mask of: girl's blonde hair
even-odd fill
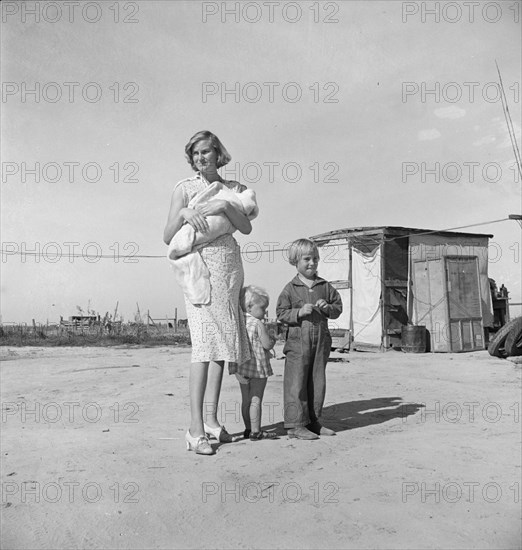
[[[267,292],[263,289],[257,286],[249,285],[241,289],[240,296],[240,304],[243,311],[247,311],[248,307],[260,302],[265,303],[267,306],[269,302],[269,296]]]
[[[309,254],[315,254],[319,259],[319,253],[317,245],[312,241],[308,239],[298,239],[291,244],[288,251],[288,260],[291,265],[296,266],[298,262],[304,255]]]

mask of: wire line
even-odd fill
[[[510,218],[503,218],[501,219],[482,222],[451,228],[425,231],[409,233],[399,236],[382,239],[375,239],[375,243],[386,242],[390,242],[399,239],[407,238],[411,236],[419,236],[443,232],[455,231],[456,230],[509,221],[511,221]],[[116,254],[109,255],[105,254],[98,255],[76,254],[63,254],[64,257],[74,258],[109,259],[131,259],[135,258],[152,259],[166,259],[166,254],[158,255],[135,255],[127,256]],[[8,256],[13,255],[42,256],[56,258],[59,254],[17,251],[6,251],[1,248],[0,254]],[[263,249],[252,251],[249,253],[262,253],[287,252],[288,248],[281,248],[279,249]],[[340,246],[337,244],[325,244],[320,248],[330,248]],[[249,254],[248,251],[242,251],[243,254]],[[136,263],[128,261],[123,263]],[[333,234],[331,238],[337,238]],[[346,229],[348,232],[350,229]]]

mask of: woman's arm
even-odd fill
[[[172,196],[170,208],[166,225],[164,231],[164,241],[167,246],[186,220],[195,230],[205,233],[208,229],[208,224],[204,216],[196,210],[185,207],[183,191],[181,186],[177,186],[174,191]]]
[[[246,215],[235,207],[233,204],[226,202],[227,205],[224,212],[227,216],[233,225],[242,233],[247,235],[251,233],[252,229],[252,226],[250,221]]]
[[[245,214],[239,210],[231,203],[225,200],[219,199],[214,199],[200,206],[196,206],[198,212],[204,216],[217,215],[222,213],[225,214],[237,230],[244,234],[250,234],[252,227],[251,222]]]

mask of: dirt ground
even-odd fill
[[[520,489],[521,481],[521,364],[490,357],[485,351],[465,354],[334,353],[329,364],[324,424],[337,430],[337,436],[313,441],[288,440],[282,428],[282,402],[283,360],[272,360],[275,375],[268,382],[263,410],[263,425],[282,434],[279,440],[220,445],[216,455],[208,457],[185,451],[184,436],[189,420],[188,390],[189,348],[4,348],[1,376],[2,390],[2,549],[149,548],[348,548],[352,549],[451,548],[517,549],[521,547]],[[242,433],[238,384],[234,378],[225,374],[219,416],[230,433]]]

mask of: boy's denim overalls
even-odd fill
[[[279,297],[276,310],[278,321],[288,326],[286,342],[283,352],[286,357],[284,375],[284,428],[291,428],[304,426],[317,421],[321,414],[324,402],[326,386],[325,369],[329,357],[331,345],[331,338],[328,328],[328,318],[335,319],[339,317],[342,311],[342,303],[340,295],[334,287],[324,279],[317,277],[310,288],[296,276],[291,282],[286,285]],[[315,306],[311,315],[298,319],[297,313],[302,306],[307,303],[315,304],[319,299],[324,299],[329,305],[327,313],[323,313]]]

